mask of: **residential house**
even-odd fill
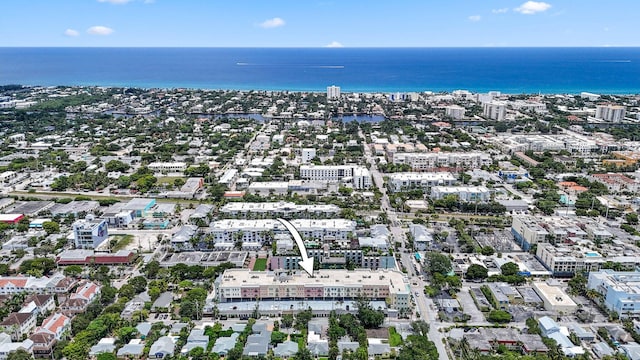
[[[28,338],[33,342],[33,354],[35,358],[52,358],[53,348],[57,342],[56,338],[53,334],[45,333],[35,333]]]
[[[116,338],[102,338],[99,342],[90,349],[89,354],[92,358],[104,353],[114,353],[116,347],[115,344]]]
[[[0,324],[0,328],[5,332],[11,335],[11,339],[17,341],[21,339],[23,335],[27,335],[31,333],[36,325],[37,315],[34,313],[10,313]]]
[[[235,332],[228,337],[221,337],[217,338],[212,349],[212,353],[216,353],[221,356],[226,356],[229,350],[234,349],[239,333]]]
[[[204,334],[204,329],[193,329],[187,339],[187,341],[181,350],[181,354],[187,354],[193,349],[199,347],[206,351],[209,341],[209,336]]]
[[[273,352],[276,357],[283,358],[288,358],[294,356],[298,351],[298,343],[288,340],[282,343],[278,344],[273,350]]]
[[[49,294],[32,294],[27,297],[24,302],[25,306],[31,306],[35,308],[38,314],[45,314],[54,311],[56,308],[55,299],[53,295]]]
[[[59,340],[64,336],[66,331],[70,329],[71,323],[71,319],[68,317],[60,313],[55,313],[45,319],[40,327],[36,329],[35,333],[40,333],[42,332],[52,334]]]
[[[175,344],[172,337],[166,336],[161,337],[152,344],[149,353],[149,358],[163,358],[169,356],[173,356],[175,348]]]
[[[2,334],[4,335],[0,337],[0,360],[5,360],[8,358],[9,354],[18,350],[22,349],[26,351],[30,354],[32,354],[33,348],[33,341],[27,339],[23,341],[17,342],[11,342],[10,336],[6,334]]]
[[[63,312],[70,314],[76,314],[84,312],[90,303],[96,299],[100,294],[100,287],[92,282],[88,282],[78,288],[75,293],[70,296],[65,303],[63,303],[60,307]]]
[[[120,348],[117,352],[117,357],[119,358],[138,359],[142,357],[144,353],[144,349],[145,345],[141,343],[140,339],[132,339],[129,343]]]

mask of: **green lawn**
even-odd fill
[[[252,270],[255,271],[265,271],[267,266],[267,259],[265,258],[259,258],[261,259],[256,259]]]
[[[403,341],[401,336],[398,332],[397,334],[395,327],[389,327],[389,345],[393,347],[396,347],[402,345]]]
[[[111,250],[112,252],[116,252],[123,249],[132,242],[134,236],[130,235],[112,235],[109,240],[111,245]]]

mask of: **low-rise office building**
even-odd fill
[[[640,272],[636,271],[619,272],[608,269],[589,273],[587,288],[595,291],[602,295],[604,305],[610,311],[617,313],[621,319],[637,318],[640,317]]]
[[[108,225],[106,221],[102,219],[95,219],[91,216],[88,216],[87,219],[75,221],[73,225],[74,239],[75,248],[80,249],[94,249],[100,246],[108,237]]]

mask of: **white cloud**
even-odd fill
[[[481,20],[481,16],[479,15],[473,15],[468,17],[468,20],[473,22],[477,22]]]
[[[332,41],[332,42],[324,46],[324,47],[331,48],[340,48],[345,47],[341,43],[336,41]]]
[[[109,35],[115,31],[111,28],[104,26],[93,26],[88,29],[87,28],[87,33],[94,35],[103,35],[101,36]]]
[[[120,4],[125,4],[133,0],[99,0],[97,1],[103,3]]]
[[[544,2],[528,1],[524,3],[519,7],[514,9],[514,11],[524,14],[530,15],[545,11],[552,7],[550,4]]]
[[[275,18],[265,20],[265,21],[259,24],[260,27],[267,29],[273,28],[280,27],[285,25],[285,21],[279,17],[275,17]]]
[[[71,29],[67,29],[64,31],[64,35],[70,37],[75,37],[79,36],[79,32],[77,30]]]
[[[498,9],[492,9],[491,13],[492,12],[494,14],[498,14],[507,13],[509,9],[507,8],[500,8]]]

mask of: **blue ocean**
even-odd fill
[[[323,91],[330,85],[338,85],[346,92],[448,91],[463,89],[479,92],[497,90],[506,93],[578,93],[582,91],[616,94],[640,94],[640,48],[0,48],[0,84],[52,85],[88,85],[154,88],[193,88],[255,90]]]

